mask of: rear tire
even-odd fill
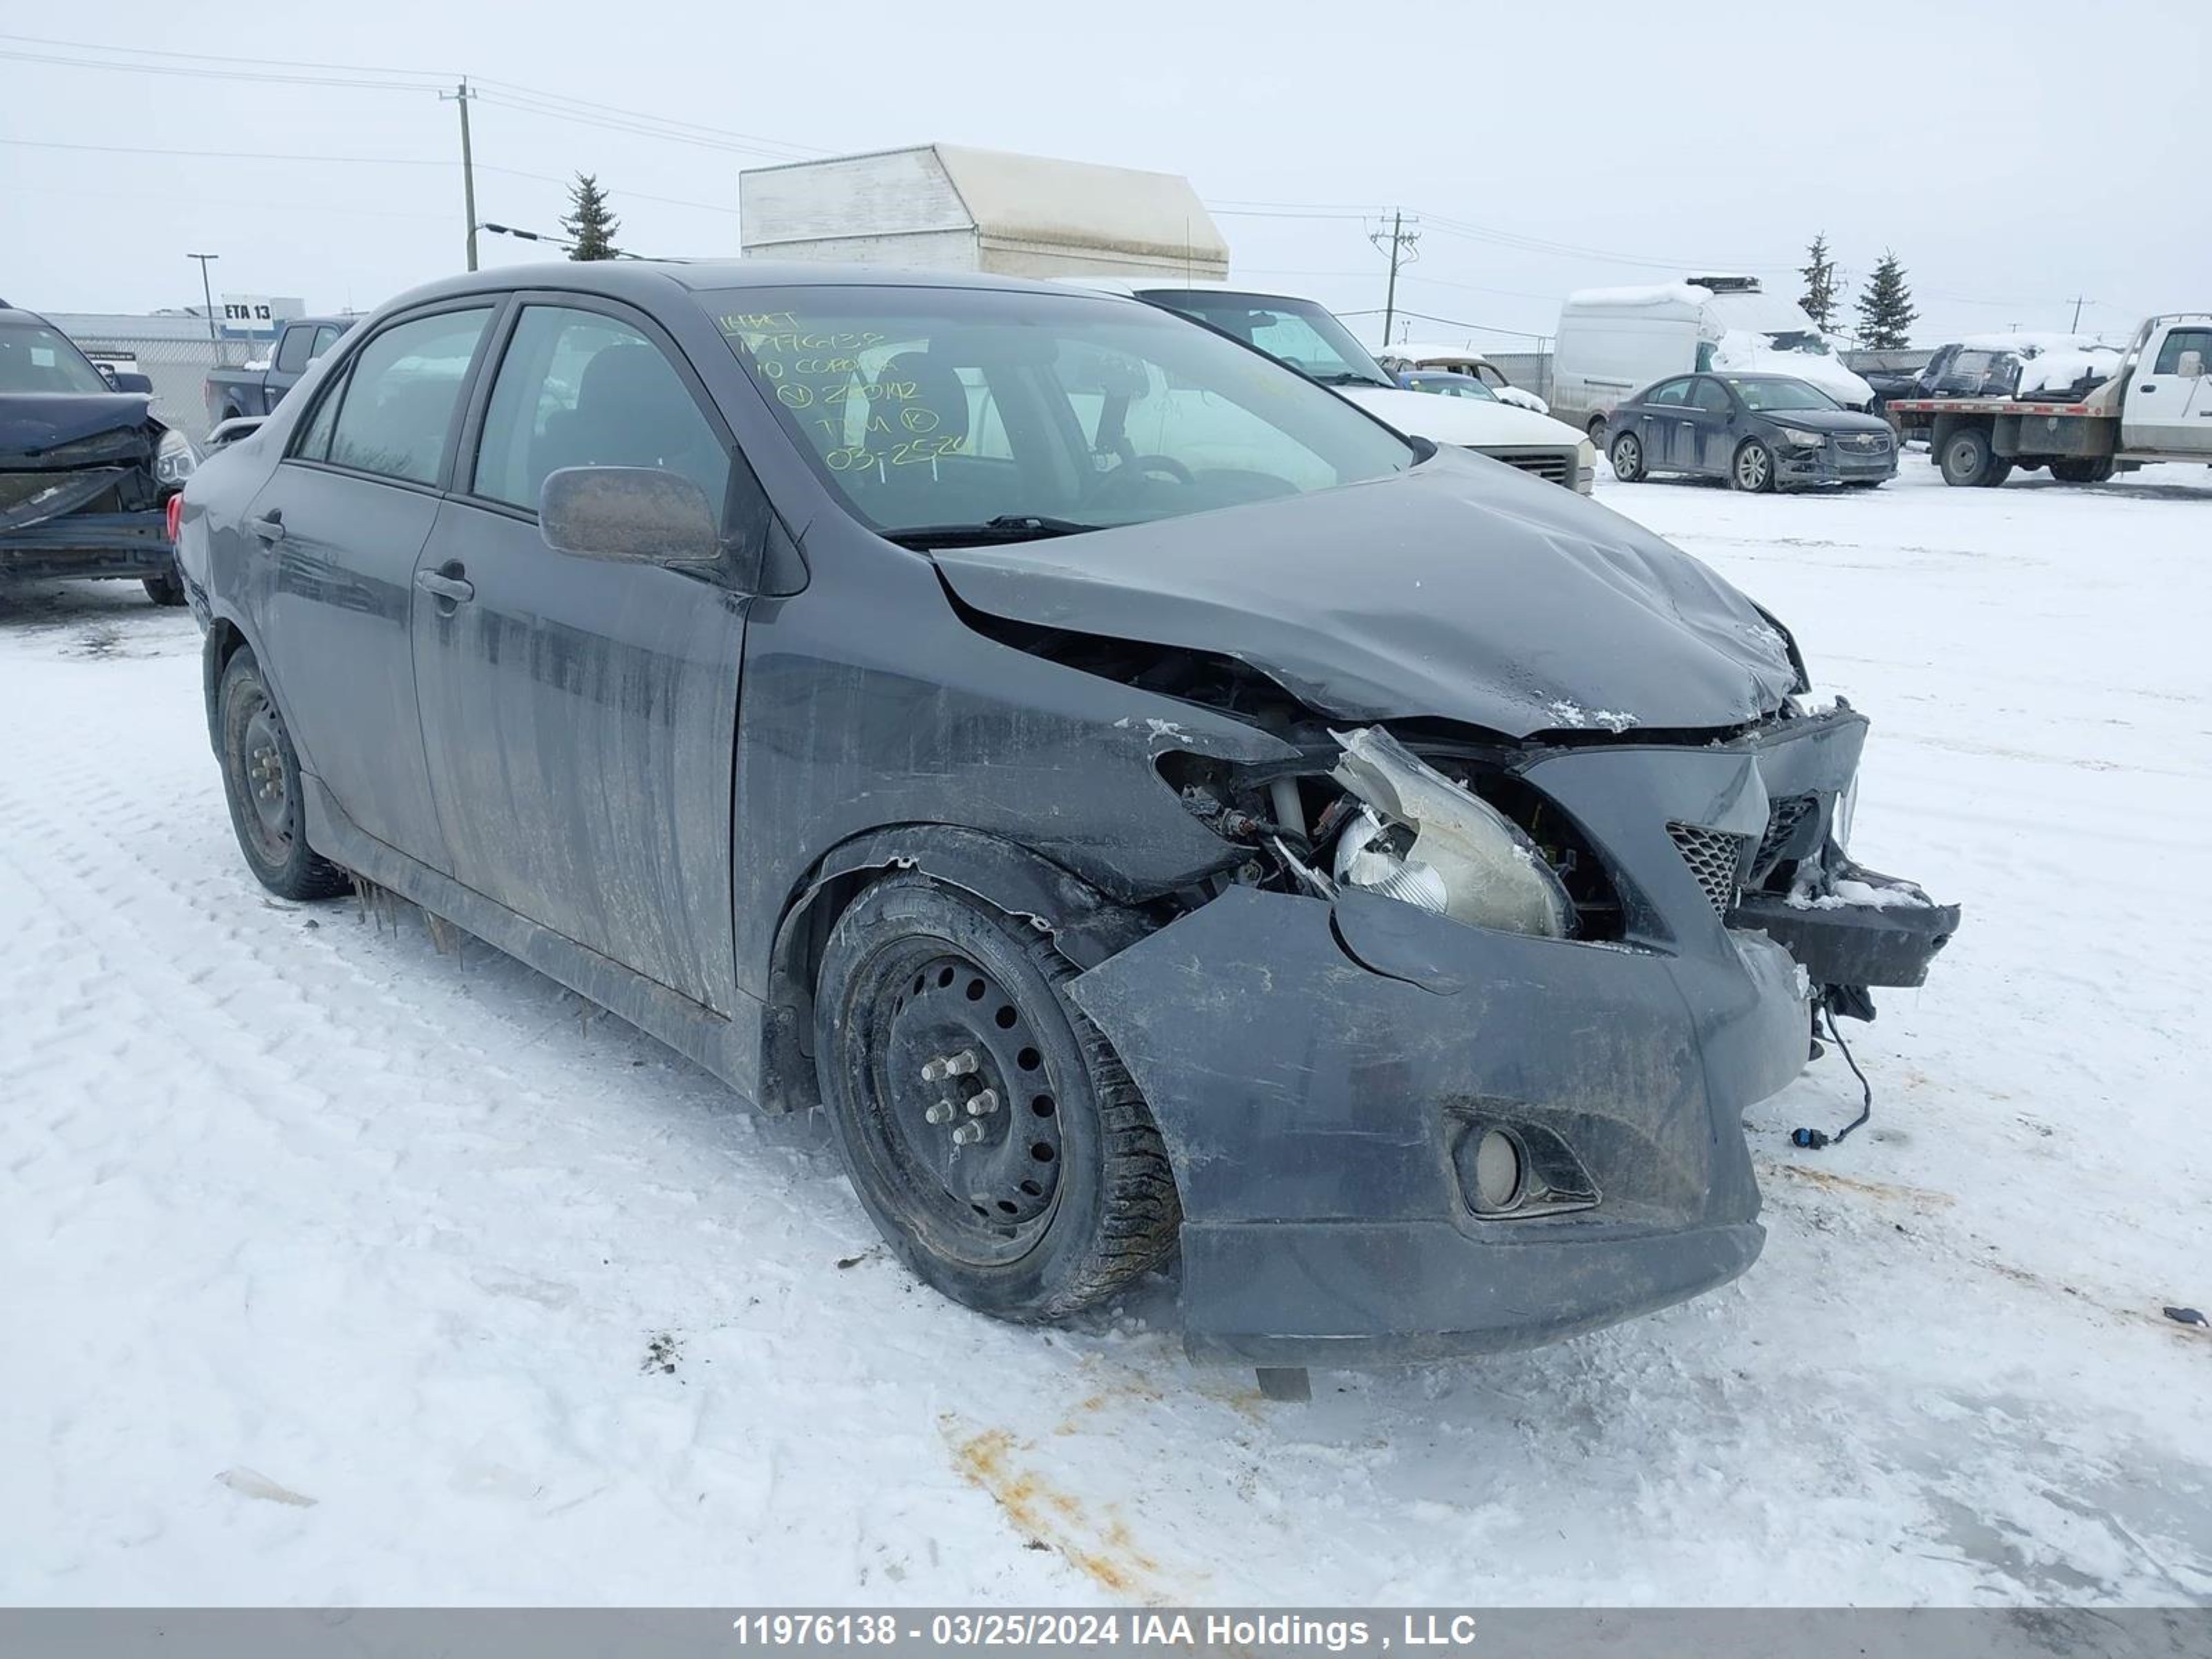
[[[180,577],[173,570],[158,576],[151,576],[142,579],[142,584],[148,597],[155,605],[167,607],[181,606],[186,600]]]
[[[1988,431],[1971,426],[1951,433],[1942,443],[1936,458],[1947,484],[1960,487],[1996,487],[2010,476],[2013,464],[1996,456]]]
[[[1622,482],[1633,483],[1641,481],[1648,477],[1642,453],[1639,438],[1633,433],[1624,432],[1614,440],[1610,453],[1610,460],[1615,477]]]
[[[1076,971],[1042,934],[917,872],[870,886],[841,915],[827,945],[815,997],[817,1080],[833,1133],[855,1190],[888,1245],[915,1275],[951,1299],[990,1316],[1022,1322],[1055,1320],[1108,1297],[1169,1255],[1180,1224],[1180,1207],[1164,1146],[1139,1090],[1103,1036],[1063,993]],[[968,1069],[948,1075],[937,1067],[964,1056]]]
[[[1776,488],[1775,465],[1771,451],[1759,440],[1751,438],[1740,447],[1730,465],[1729,477],[1733,489],[1747,493],[1770,493]]]
[[[253,874],[269,890],[288,899],[304,901],[334,897],[351,889],[349,874],[313,852],[305,832],[303,783],[298,759],[270,691],[250,649],[240,647],[226,665],[217,692],[216,726],[225,791],[237,839]]]
[[[1601,412],[1592,416],[1586,424],[1585,432],[1595,446],[1602,446],[1607,421],[1607,416]]]

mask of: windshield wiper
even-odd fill
[[[1055,517],[1009,513],[977,523],[921,526],[886,532],[887,538],[915,550],[1022,542],[1087,533],[1107,526]]]
[[[1329,386],[1380,386],[1389,389],[1387,383],[1370,376],[1346,370],[1309,376],[1319,384]]]

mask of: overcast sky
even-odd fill
[[[2003,4],[1462,4],[1001,3],[1000,0],[781,6],[381,0],[377,5],[108,3],[92,9],[8,6],[0,23],[0,296],[44,311],[144,311],[198,300],[194,252],[217,252],[216,290],[304,296],[312,309],[363,308],[464,264],[457,113],[431,82],[482,77],[488,97],[472,106],[480,219],[554,231],[574,170],[596,172],[623,217],[621,245],[652,254],[735,254],[738,172],[768,160],[944,140],[1182,173],[1218,208],[1238,278],[1314,294],[1345,313],[1382,306],[1384,264],[1360,215],[1404,207],[1424,233],[1398,294],[1421,337],[1468,338],[1469,325],[1548,336],[1567,289],[1746,270],[1796,294],[1806,242],[1825,231],[1853,297],[1885,246],[1905,259],[1928,344],[1968,331],[2065,328],[2081,295],[2083,330],[2125,331],[2148,311],[2212,307],[2212,223],[2203,183],[2212,82],[2212,4],[2012,0]],[[650,135],[629,115],[549,113],[543,94],[689,125],[703,143]],[[528,244],[484,236],[486,265],[544,257]],[[360,86],[293,84],[285,76],[374,81]],[[108,68],[130,47],[155,74]],[[1480,337],[1498,349],[1536,343],[1501,331]],[[352,69],[268,67],[276,58]]]

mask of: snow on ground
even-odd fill
[[[204,735],[192,625],[120,586],[46,585],[0,609],[0,700],[11,711],[0,775],[0,1601],[160,1603],[1199,1600],[1513,1603],[2212,1601],[2212,1337],[2163,1319],[2161,1304],[2212,1305],[2203,1045],[2212,902],[2201,874],[2212,799],[2212,483],[2177,468],[2102,487],[1946,490],[1917,453],[1897,483],[1869,495],[1749,498],[1699,484],[1600,485],[1601,499],[1686,544],[1794,624],[1819,679],[1874,715],[1855,850],[1967,906],[1966,927],[1924,991],[1892,994],[1854,1042],[1879,1094],[1872,1129],[1822,1154],[1793,1151],[1790,1128],[1848,1119],[1855,1094],[1832,1059],[1749,1116],[1771,1239],[1738,1285],[1666,1314],[1534,1353],[1380,1376],[1319,1376],[1310,1407],[1262,1401],[1249,1373],[1194,1369],[1179,1355],[1170,1285],[1062,1334],[997,1328],[917,1289],[884,1257],[826,1149],[798,1127],[758,1123],[671,1053],[477,944],[441,955],[421,925],[272,901],[235,851]]]

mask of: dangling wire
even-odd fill
[[[1791,1133],[1792,1144],[1802,1148],[1817,1150],[1840,1142],[1870,1119],[1872,1105],[1871,1086],[1841,1036],[1833,1012],[1824,997],[1817,1006],[1819,1017],[1825,1019],[1828,1035],[1861,1086],[1863,1093],[1862,1111],[1851,1121],[1832,1135],[1823,1131],[1801,1127]]]

